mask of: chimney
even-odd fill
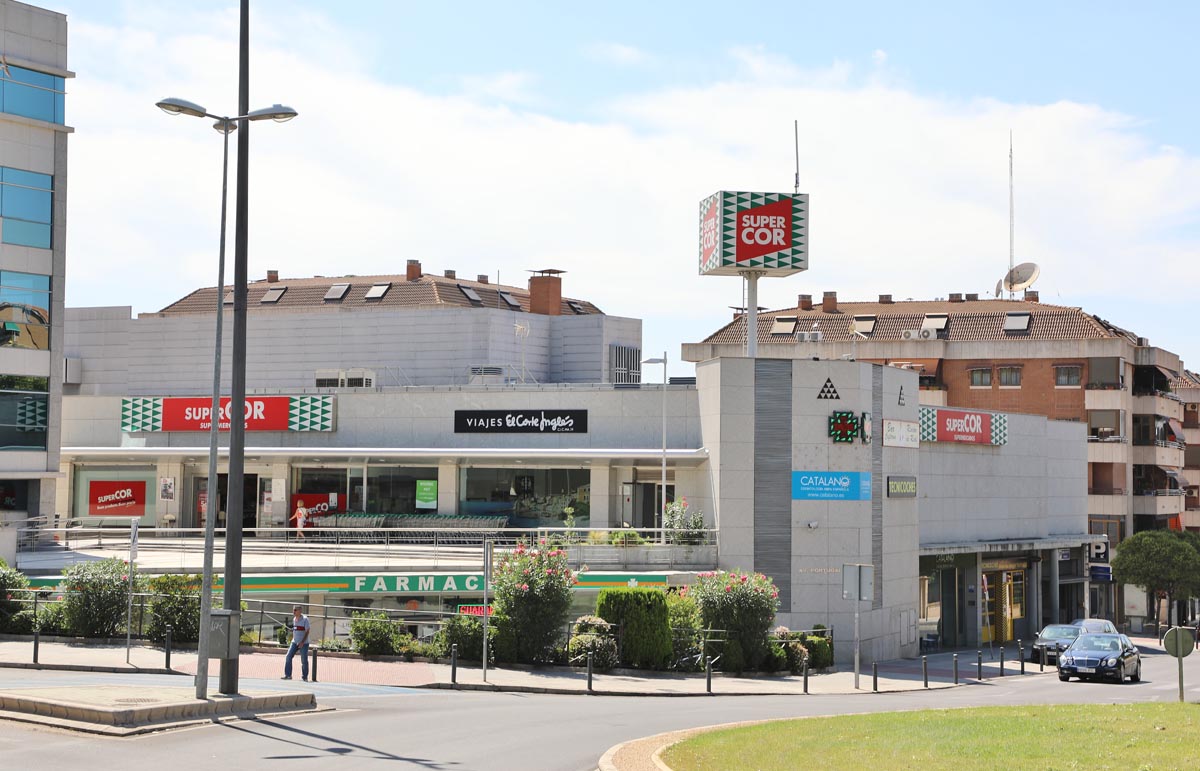
[[[837,303],[837,296],[836,291],[826,291],[823,295],[822,308],[823,312],[828,313],[837,312],[838,308]]]
[[[1031,290],[1027,289],[1024,293],[1024,300],[1028,302],[1039,302],[1039,294],[1037,290]]]
[[[893,304],[892,294],[880,294],[879,297],[879,304]]]
[[[448,279],[456,279],[456,271],[451,269],[444,270],[444,277]]]
[[[483,284],[488,284],[489,282],[487,274],[477,274],[477,282]]]
[[[979,301],[979,293],[966,293],[966,301]]]
[[[963,297],[962,293],[949,293],[949,302],[954,303],[959,303],[963,302]]]
[[[413,281],[419,279],[422,274],[421,264],[419,260],[409,259],[407,261],[406,274],[406,281]]]
[[[812,302],[812,296],[808,294],[800,294],[798,297],[798,306],[800,310],[812,310],[813,305]]]
[[[544,271],[536,274],[529,279],[530,313],[554,316],[561,315],[561,305],[562,299],[560,271]]]
[[[278,270],[267,270],[267,283],[277,283],[279,279],[279,275]]]

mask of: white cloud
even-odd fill
[[[586,53],[593,59],[623,66],[639,65],[648,62],[650,57],[647,53],[633,46],[615,42],[598,42],[585,47]]]
[[[746,48],[728,54],[742,69],[722,82],[639,93],[598,107],[600,117],[590,122],[556,119],[530,108],[532,77],[515,72],[483,76],[462,94],[439,95],[373,79],[351,54],[352,44],[327,20],[320,35],[300,36],[285,49],[273,39],[254,47],[252,93],[296,107],[301,117],[287,125],[255,124],[252,130],[250,275],[259,278],[271,267],[288,276],[403,272],[406,258],[420,259],[428,272],[499,273],[505,283],[524,284],[527,268],[564,268],[566,293],[594,301],[608,313],[645,318],[645,348],[678,354],[679,343],[699,340],[731,317],[726,306],[743,304],[738,280],[696,276],[697,204],[716,189],[791,190],[794,166],[792,120],[800,119],[800,188],[812,195],[811,271],[760,283],[760,304],[794,307],[796,294],[837,290],[843,300],[991,291],[1008,264],[1008,131],[1013,129],[1016,148],[1017,259],[1042,263],[1041,296],[1072,305],[1096,297],[1148,299],[1162,294],[1162,284],[1117,279],[1132,264],[1142,271],[1189,270],[1199,243],[1200,161],[1176,149],[1155,147],[1139,134],[1139,123],[1096,106],[1065,102],[1046,105],[936,99],[893,84],[856,83],[847,64],[807,72],[774,53]],[[72,65],[79,73],[67,105],[72,125],[67,304],[132,304],[138,312],[158,310],[196,287],[214,284],[220,181],[221,138],[202,121],[159,114],[152,103],[170,94],[229,110],[237,101],[229,14],[195,15],[176,37],[176,25],[136,16],[119,30],[73,20]],[[1104,309],[1115,322],[1137,330],[1143,321]],[[347,50],[347,59],[325,56],[325,50]]]
[[[887,63],[888,57],[887,52],[881,49],[875,49],[872,54],[872,62],[878,67],[882,67]]]

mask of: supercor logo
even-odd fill
[[[850,487],[851,481],[849,476],[844,474],[840,475],[809,475],[803,474],[798,477],[800,484],[807,486],[829,488],[846,489]]]
[[[103,504],[133,499],[135,497],[132,489],[128,488],[124,488],[105,495],[99,496],[96,501],[97,504]]]
[[[975,413],[966,413],[958,417],[947,417],[945,420],[945,430],[954,433],[981,433],[983,430],[983,415]]]

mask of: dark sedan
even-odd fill
[[[1032,647],[1030,661],[1036,662],[1040,660],[1041,650],[1045,650],[1047,663],[1056,661],[1060,652],[1067,648],[1081,634],[1081,629],[1078,625],[1070,624],[1051,624],[1044,628],[1039,634]]]
[[[1134,682],[1139,682],[1141,678],[1140,653],[1135,645],[1123,634],[1081,634],[1070,646],[1059,655],[1057,664],[1059,680],[1066,681],[1073,676],[1083,679],[1112,679],[1119,683],[1127,677]]]

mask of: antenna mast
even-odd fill
[[[1009,212],[1010,216],[1009,229],[1009,272],[1011,273],[1014,267],[1014,236],[1015,232],[1013,180],[1013,157],[1012,132],[1010,129],[1010,156],[1009,161],[1010,183],[1010,189]],[[1009,299],[1012,299],[1013,293],[1010,288]]]
[[[798,140],[798,119],[794,119],[795,160],[796,164],[794,180],[794,194],[799,194],[799,163]]]

